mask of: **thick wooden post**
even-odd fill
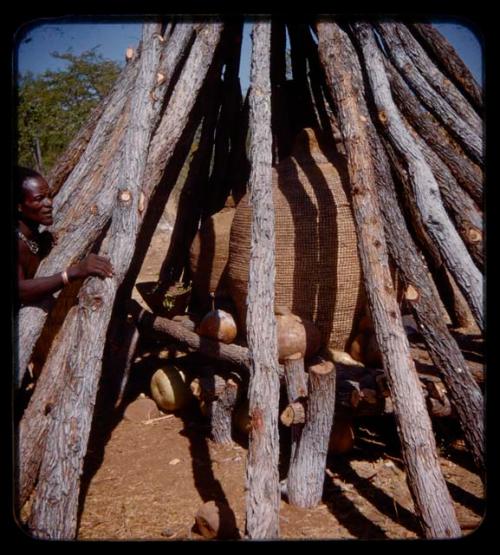
[[[390,82],[392,94],[401,112],[432,149],[447,165],[461,187],[469,193],[480,208],[482,206],[483,186],[484,177],[481,168],[467,157],[459,145],[432,114],[423,106],[399,73],[387,59],[385,65]]]
[[[393,32],[398,38],[404,47],[406,52],[415,65],[416,68],[451,107],[462,117],[464,121],[478,136],[482,136],[483,132],[483,124],[480,117],[452,82],[446,78],[444,74],[437,68],[433,61],[427,54],[405,25],[396,22],[388,24]]]
[[[41,263],[37,271],[36,277],[52,275],[62,270],[85,256],[99,236],[108,222],[112,211],[118,186],[122,178],[120,160],[123,139],[128,121],[128,111],[126,107],[130,104],[131,88],[138,70],[134,64],[135,74],[130,75],[130,88],[122,88],[117,84],[120,93],[102,117],[86,150],[79,163],[67,180],[65,186],[56,197],[54,209],[55,213],[54,230],[58,237],[58,242],[49,255]],[[36,306],[26,306],[19,311],[19,384],[23,376],[35,344],[43,328],[47,314]],[[157,129],[155,135],[161,142],[161,156],[158,155],[158,146],[149,153],[147,169],[161,174],[165,167],[164,162],[168,155],[163,153],[163,145],[168,146],[171,141],[165,142],[164,130]],[[150,92],[154,101],[154,109],[157,114],[162,107],[158,100],[160,96],[165,97],[168,85],[175,75],[165,75],[165,80],[158,84],[158,75]],[[169,41],[168,59],[179,60],[187,46],[193,29],[185,33],[174,43]],[[99,136],[107,130],[114,131],[110,140],[109,135]],[[163,69],[176,67],[172,62],[169,66],[165,60]],[[145,176],[145,182],[152,183],[148,172]],[[116,111],[122,101],[121,111]],[[159,178],[153,185],[158,184]]]
[[[272,192],[272,150],[271,117],[270,48],[271,22],[259,22],[254,25],[252,33],[253,44],[251,70],[250,109],[250,150],[251,168],[249,188],[252,207],[251,242],[247,318],[246,323],[248,344],[251,361],[251,373],[249,387],[249,412],[251,424],[246,472],[247,501],[246,514],[246,531],[250,539],[268,539],[277,538],[279,534],[279,510],[280,496],[278,466],[279,452],[278,424],[279,384],[276,326],[274,314],[274,288],[275,270],[274,247],[274,214]]]
[[[291,504],[300,507],[309,508],[317,506],[322,498],[327,454],[335,407],[335,371],[333,362],[319,360],[309,366],[308,371],[309,376],[307,405],[304,425],[300,432],[296,447],[291,454],[290,463],[287,479],[287,495]]]
[[[87,279],[80,293],[80,304],[76,314],[78,333],[78,346],[57,344],[56,348],[77,352],[67,373],[64,389],[60,404],[54,409],[55,419],[46,443],[30,524],[37,536],[55,538],[74,538],[76,531],[76,519],[80,475],[86,450],[93,408],[100,372],[103,348],[116,291],[127,271],[134,252],[136,238],[149,199],[157,183],[143,180],[154,118],[153,99],[150,94],[155,85],[157,63],[150,59],[144,66],[142,77],[136,85],[133,101],[135,124],[129,128],[122,164],[122,186],[119,192],[111,226],[100,252],[109,256],[115,269],[115,278],[103,281],[93,278]],[[200,32],[163,116],[172,132],[167,135],[172,144],[164,144],[171,155],[210,66],[223,24],[207,24]],[[152,33],[153,25],[146,25],[145,30],[151,38],[151,54],[157,60],[160,56]],[[69,493],[65,496],[61,496],[61,487]]]
[[[405,221],[397,200],[396,189],[391,173],[389,161],[374,127],[370,121],[369,126],[371,146],[374,153],[373,158],[377,175],[377,185],[384,222],[384,226],[390,254],[398,269],[407,290],[411,287],[413,292],[412,299],[409,303],[433,361],[442,373],[444,383],[448,391],[449,400],[457,415],[468,446],[478,467],[485,469],[484,420],[484,409],[483,396],[470,371],[459,347],[449,331],[442,317],[429,273],[406,226]]]
[[[408,54],[405,47],[394,32],[394,23],[377,23],[377,28],[386,43],[390,58],[411,86],[423,103],[443,124],[457,139],[462,147],[476,163],[482,164],[484,156],[482,134],[480,129],[473,128],[462,118],[462,114],[453,109],[449,104],[429,83],[417,69],[413,61]]]
[[[357,34],[363,50],[366,69],[377,108],[379,120],[383,124],[389,140],[398,154],[406,163],[417,206],[422,216],[424,224],[429,235],[435,242],[447,266],[467,300],[477,324],[482,330],[484,325],[483,286],[483,279],[443,206],[437,183],[419,147],[406,130],[392,98],[382,59],[372,31]]]
[[[319,52],[338,111],[339,122],[347,153],[353,208],[358,235],[360,256],[370,311],[373,318],[377,342],[380,347],[397,420],[409,484],[426,537],[459,537],[461,533],[445,481],[440,469],[432,427],[409,348],[390,273],[379,205],[375,187],[375,175],[366,127],[369,116],[363,96],[363,84],[360,65],[351,42],[345,33],[335,24],[321,23],[317,25],[319,41]]]
[[[409,25],[412,32],[429,52],[440,68],[457,86],[469,99],[480,114],[483,108],[482,92],[480,87],[476,82],[470,71],[447,40],[441,35],[439,31],[430,24],[426,23],[413,23]]]

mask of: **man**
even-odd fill
[[[21,305],[38,302],[48,298],[71,281],[90,276],[96,276],[102,278],[113,277],[113,267],[107,258],[93,254],[89,255],[79,263],[72,265],[53,275],[45,277],[33,277],[41,261],[48,253],[52,245],[50,233],[39,231],[40,225],[49,226],[53,223],[51,191],[46,181],[39,173],[26,168],[18,167],[16,171],[16,187],[18,215],[17,235],[18,239],[18,270],[19,300]]]

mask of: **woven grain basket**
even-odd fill
[[[291,156],[281,162],[273,172],[273,195],[275,215],[276,265],[275,294],[275,306],[286,306],[295,314],[315,322],[321,332],[323,344],[335,349],[345,350],[352,337],[353,327],[362,310],[362,280],[357,248],[357,240],[351,207],[345,191],[347,177],[334,155],[318,144],[318,136],[312,129],[304,129],[298,136]],[[227,277],[230,294],[237,308],[240,327],[245,329],[247,285],[249,271],[251,210],[248,193],[238,203],[231,229]]]
[[[190,268],[192,280],[192,292],[197,301],[203,305],[207,303],[210,293],[224,294],[224,286],[223,274],[228,259],[230,230],[235,210],[234,208],[227,207],[204,221],[194,239],[190,249]]]

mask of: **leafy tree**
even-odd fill
[[[104,98],[114,83],[121,69],[117,62],[104,59],[96,51],[96,47],[79,55],[75,55],[69,52],[63,53],[53,52],[53,57],[67,61],[68,65],[65,69],[56,71],[46,71],[37,77],[30,72],[20,77],[18,85],[18,162],[22,165],[39,167],[41,171],[47,172],[86,120],[99,101]],[[37,160],[37,147],[41,155],[41,160]]]

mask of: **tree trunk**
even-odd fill
[[[380,52],[371,31],[357,36],[363,49],[366,68],[379,118],[388,136],[389,140],[407,167],[417,206],[422,215],[423,221],[429,236],[435,241],[447,267],[455,279],[468,302],[478,326],[483,330],[483,280],[480,272],[474,264],[466,248],[443,207],[437,183],[420,149],[406,130],[391,96],[389,84]],[[369,39],[371,51],[366,45]]]
[[[482,134],[471,128],[455,110],[437,93],[417,70],[413,62],[398,38],[393,31],[392,24],[386,23],[379,23],[377,28],[386,43],[390,58],[423,103],[443,124],[457,139],[462,147],[476,163],[483,164],[483,147]]]
[[[319,51],[338,110],[340,125],[348,157],[348,165],[354,213],[358,235],[360,256],[370,311],[373,319],[377,342],[381,350],[401,439],[402,450],[410,488],[426,537],[459,537],[461,533],[446,484],[440,468],[431,424],[415,368],[410,356],[408,341],[404,329],[392,282],[388,262],[381,215],[375,187],[375,175],[365,123],[370,117],[364,101],[361,69],[353,47],[345,33],[337,25],[319,23],[318,27]]]
[[[216,127],[216,133],[214,147],[213,165],[209,182],[210,197],[208,201],[208,205],[204,211],[204,215],[208,216],[217,212],[222,209],[231,188],[231,184],[228,179],[229,156],[231,145],[235,140],[237,132],[237,115],[241,108],[241,89],[239,81],[239,74],[242,34],[242,23],[237,23],[227,29],[225,59],[224,57],[225,67],[221,93],[221,107],[218,121]]]
[[[226,379],[214,372],[211,375],[203,377],[197,378],[191,383],[191,389],[196,397],[205,403],[208,409],[208,415],[210,419],[211,429],[211,437],[214,442],[220,444],[232,444],[232,426],[233,414],[238,395],[238,383],[231,378]]]
[[[421,105],[414,94],[393,66],[387,60],[385,66],[390,81],[392,94],[401,112],[438,156],[446,163],[452,173],[464,190],[468,192],[480,208],[483,201],[483,173],[480,167],[473,163],[465,154],[458,144],[441,125],[434,116]]]
[[[53,275],[85,256],[108,223],[116,196],[116,190],[121,179],[120,168],[122,141],[128,121],[128,110],[123,107],[117,124],[114,116],[115,104],[110,104],[96,128],[93,137],[79,163],[56,198],[56,221],[55,226],[58,236],[58,243],[40,265],[35,277]],[[44,325],[46,314],[37,307],[29,306],[22,308],[19,313],[19,373],[21,380],[36,342]],[[149,152],[147,167],[149,171],[154,167],[156,172],[161,173],[165,166],[166,155],[155,148],[153,157]],[[169,57],[176,55],[180,57],[186,46],[186,39],[171,45]],[[98,160],[95,173],[90,177],[87,171],[91,166],[92,154],[104,150],[104,156]],[[158,142],[171,135],[172,129],[158,129],[155,135]],[[98,133],[104,133],[106,129],[115,129],[111,139],[103,144],[100,139]],[[130,89],[120,89],[118,84],[118,89],[130,105]],[[131,83],[135,82],[138,68],[134,66],[135,70],[130,76]],[[63,208],[64,201],[63,194],[68,196],[68,209]],[[147,172],[144,183],[152,183]],[[154,109],[159,111],[161,107],[155,100]],[[159,87],[156,80],[151,91]],[[116,107],[122,101],[120,96],[116,101]],[[167,75],[164,84],[171,78]],[[151,186],[156,186],[159,180]],[[166,94],[165,87],[162,93]]]
[[[406,52],[415,65],[416,68],[449,105],[462,117],[465,123],[479,136],[483,136],[483,124],[481,119],[469,103],[454,85],[445,76],[436,66],[405,25],[393,22],[384,24],[398,37]]]
[[[286,359],[284,362],[284,370],[287,393],[289,403],[291,404],[307,397],[307,378],[304,367],[304,361],[303,357],[298,359]],[[300,437],[303,426],[292,423],[291,430],[291,453],[290,458],[293,459]]]
[[[100,252],[111,258],[115,271],[115,278],[111,280],[88,279],[80,292],[80,304],[77,316],[79,347],[74,366],[69,370],[60,405],[56,409],[58,418],[50,432],[40,474],[30,525],[36,536],[54,538],[75,538],[79,482],[89,434],[93,407],[100,375],[103,348],[116,290],[126,273],[134,252],[135,240],[141,223],[144,206],[140,210],[140,204],[146,204],[155,184],[146,183],[141,190],[154,117],[153,100],[150,93],[156,81],[156,72],[160,52],[157,42],[153,40],[156,24],[145,24],[144,61],[134,90],[132,110],[133,118],[126,137],[122,171],[123,179],[109,232]],[[206,26],[207,32],[200,31],[202,46],[197,53],[194,47],[163,117],[178,122],[186,119],[211,63],[214,51],[219,40],[222,24]],[[69,491],[69,495],[56,504],[47,503],[49,499],[60,496],[61,486]],[[189,82],[192,95],[186,99],[185,89]],[[178,140],[180,133],[168,135],[172,141]],[[75,345],[61,345],[61,349],[72,349]],[[182,110],[172,110],[179,106],[182,93]],[[66,432],[68,424],[71,433],[69,439]]]
[[[441,69],[469,99],[474,106],[477,112],[481,113],[483,109],[483,101],[481,89],[476,82],[470,71],[451,45],[431,24],[425,23],[410,23],[409,26],[411,30],[418,39],[429,52]]]
[[[290,154],[292,146],[292,135],[290,127],[290,116],[287,105],[286,90],[286,33],[285,24],[280,21],[272,21],[271,52],[271,69],[270,69],[272,92],[271,99],[272,103],[271,110],[273,141],[273,167],[277,164],[284,158]]]
[[[415,202],[409,175],[403,166],[394,149],[385,137],[380,137],[391,162],[392,167],[397,175],[403,191],[400,199],[405,209],[418,243],[422,250],[438,293],[436,297],[444,304],[442,317],[445,321],[448,315],[453,327],[468,327],[473,324],[474,320],[467,303],[454,283],[445,266],[441,255],[432,239],[427,232],[421,215]]]
[[[416,247],[406,227],[397,199],[395,186],[390,171],[389,162],[373,125],[369,125],[372,150],[375,154],[373,158],[377,174],[377,184],[387,240],[390,253],[397,266],[406,288],[411,286],[416,293],[409,303],[414,314],[420,332],[423,336],[431,357],[438,370],[442,373],[443,380],[449,393],[450,402],[457,414],[469,448],[478,467],[484,470],[484,410],[482,394],[467,366],[461,351],[444,322],[438,308],[439,303],[434,293],[428,270],[417,253]]]
[[[17,494],[17,504],[19,510],[24,505],[30,496],[35,485],[46,442],[47,432],[54,417],[53,410],[59,403],[65,376],[71,361],[71,352],[55,349],[50,352],[45,365],[53,369],[51,380],[39,380],[28,405],[19,424],[17,441],[18,445],[17,454],[18,459]],[[58,340],[66,344],[72,344],[77,340],[74,314],[78,308],[73,307],[66,318],[67,322],[62,329]]]
[[[430,147],[401,116],[401,120],[409,133],[422,153],[438,184],[445,208],[452,218],[456,228],[477,267],[482,271],[484,266],[484,258],[482,236],[483,222],[482,215],[466,192],[462,190],[448,168]]]
[[[327,453],[334,414],[335,394],[335,373],[333,363],[324,363],[309,366],[309,377],[307,406],[305,423],[301,431],[296,448],[291,454],[290,463],[287,479],[287,493],[289,501],[292,505],[305,508],[311,508],[317,506],[322,499]]]
[[[74,205],[75,201],[75,195],[80,195],[90,188],[95,179],[95,173],[100,174],[113,155],[126,124],[118,125],[129,102],[131,91],[135,83],[140,62],[140,47],[135,58],[125,66],[105,101],[106,105],[101,114],[87,142],[85,140],[88,132],[87,125],[93,126],[92,115],[91,120],[78,134],[57,162],[55,167],[51,174],[51,178],[56,180],[52,184],[57,193],[54,199],[54,223],[51,229],[56,233],[68,226],[68,221],[65,217]]]
[[[99,103],[92,111],[89,117],[82,128],[78,132],[63,153],[59,156],[48,175],[47,180],[50,185],[53,195],[57,195],[61,187],[80,160],[88,145],[106,109],[110,105],[116,107],[113,95],[118,92],[113,87],[109,94],[99,102]],[[120,95],[129,88],[130,84],[124,86],[122,77],[133,74],[129,63],[121,73],[118,78],[120,85]],[[118,102],[118,110],[115,115],[117,116],[123,107],[126,96],[122,96],[123,102]],[[109,134],[110,129],[106,130]]]
[[[204,99],[205,107],[200,139],[196,150],[189,165],[188,173],[180,195],[177,207],[176,219],[172,233],[168,250],[159,272],[159,284],[158,291],[160,295],[164,294],[170,285],[179,279],[186,265],[189,250],[198,229],[203,209],[207,206],[211,192],[208,185],[217,115],[220,104],[219,99],[221,84],[218,74],[214,76],[210,97]]]
[[[274,312],[274,290],[275,270],[274,247],[274,211],[272,195],[272,159],[270,59],[271,22],[255,23],[252,33],[253,44],[251,69],[250,110],[250,149],[251,169],[249,185],[253,216],[251,227],[251,249],[248,290],[247,337],[251,363],[251,373],[249,387],[249,413],[251,420],[246,475],[247,500],[246,511],[246,529],[249,539],[269,539],[278,537],[280,496],[278,467],[279,451],[278,422],[279,390],[276,327]]]

